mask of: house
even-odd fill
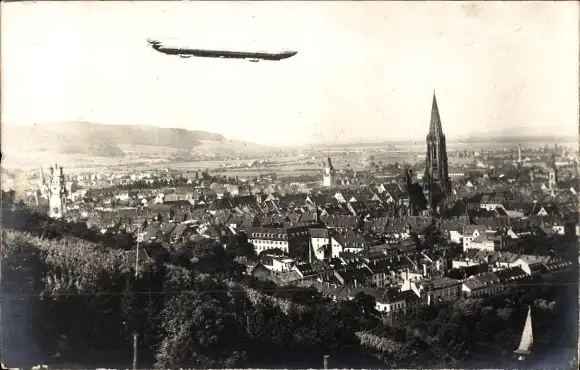
[[[286,253],[289,253],[289,247],[288,234],[286,230],[282,228],[270,228],[252,227],[247,230],[248,242],[254,245],[258,254],[269,249],[279,249]]]
[[[291,269],[291,271],[295,271],[302,279],[314,279],[319,278],[323,279],[332,277],[334,271],[330,265],[322,261],[315,260],[311,263],[298,263],[294,265]]]
[[[281,272],[285,272],[290,271],[295,263],[295,260],[291,258],[287,258],[275,257],[272,260],[272,271]]]
[[[330,216],[324,220],[325,223],[328,228],[334,229],[342,233],[345,233],[352,229],[357,227],[361,222],[360,218],[352,216]]]
[[[495,268],[492,270],[496,271],[499,269],[504,269],[509,268],[516,267],[516,261],[518,261],[519,257],[519,255],[514,253],[508,252],[503,252],[495,254],[495,258],[494,264]]]
[[[405,312],[406,304],[405,298],[407,295],[403,293],[397,288],[381,289],[358,287],[350,290],[349,296],[354,298],[357,294],[362,293],[372,296],[375,300],[375,307],[377,311],[387,314],[392,314],[398,312]]]
[[[403,280],[403,284],[402,285],[405,291],[406,290],[411,289],[411,283],[422,280],[424,277],[423,273],[421,270],[420,272],[411,270],[412,269],[408,267],[403,269],[399,269],[399,277]],[[409,259],[406,260],[410,261]]]
[[[333,301],[346,300],[351,299],[350,288],[327,282],[321,282],[323,283],[318,282],[313,284],[312,286],[325,297],[332,299]]]
[[[334,276],[341,285],[346,286],[352,286],[354,287],[363,286],[372,279],[373,273],[366,267],[360,267],[362,268],[344,270],[342,271],[334,271]]]
[[[471,240],[468,247],[464,246],[464,252],[468,249],[475,249],[489,251],[498,251],[502,249],[506,246],[507,242],[507,238],[499,231],[490,230],[486,230],[481,234]]]
[[[356,253],[367,250],[372,246],[379,244],[379,241],[377,237],[371,234],[367,233],[361,233],[351,229],[346,233],[344,237],[345,245],[345,251]]]
[[[501,283],[498,277],[492,272],[485,272],[475,275],[474,275],[463,281],[462,287],[462,291],[465,297],[475,297],[494,294],[504,290],[504,287]]]
[[[257,265],[253,267],[250,273],[250,275],[251,275],[261,280],[269,280],[273,273],[265,266],[261,263],[258,263]]]
[[[393,276],[394,271],[392,271],[390,261],[386,260],[374,260],[367,263],[366,266],[372,274],[370,278],[370,285],[380,287],[391,285],[394,281]]]
[[[340,234],[333,230],[329,231],[330,237],[331,258],[335,258],[339,256],[344,250],[346,244],[343,237]]]
[[[522,255],[509,267],[518,266],[527,274],[532,277],[539,277],[544,271],[545,265],[550,263],[551,257],[549,256],[538,256],[526,255]]]
[[[330,233],[328,229],[324,228],[312,228],[308,231],[310,231],[311,244],[316,258],[321,259],[330,258],[332,251]]]
[[[483,210],[493,211],[498,208],[504,208],[504,203],[506,203],[506,194],[503,192],[486,192],[475,195],[467,200],[467,208],[470,210],[485,209]]]
[[[444,219],[439,222],[439,228],[442,233],[446,233],[449,241],[453,243],[462,243],[463,237],[464,226],[470,223],[467,217],[461,216],[448,220]]]
[[[504,286],[504,290],[510,290],[517,286],[520,281],[524,281],[528,279],[529,275],[524,272],[519,266],[493,271],[500,281]]]
[[[427,299],[427,304],[432,304],[439,301],[456,301],[461,295],[462,282],[458,280],[445,277],[440,278],[434,279],[426,282],[422,282],[421,286],[422,288],[422,292],[421,296],[425,295]]]
[[[485,262],[474,261],[470,261],[452,260],[452,268],[445,274],[449,277],[460,280],[465,279],[473,275],[489,271],[489,263]]]
[[[465,225],[463,228],[463,233],[462,237],[463,245],[463,250],[465,251],[470,248],[470,244],[472,240],[478,237],[484,233],[488,228],[486,226],[480,225]]]

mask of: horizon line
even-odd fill
[[[46,125],[63,123],[115,126],[140,126],[171,130],[185,130],[191,132],[197,131],[221,136],[227,140],[236,140],[262,146],[268,149],[287,148],[296,148],[318,146],[370,145],[375,144],[379,145],[384,144],[419,144],[425,141],[424,137],[396,138],[389,139],[365,138],[355,139],[343,141],[321,142],[317,141],[284,145],[263,144],[256,142],[231,138],[222,133],[195,128],[171,127],[164,127],[153,124],[129,123],[103,123],[79,120],[59,120],[57,121],[48,121],[17,124],[13,122],[2,122],[1,125],[16,127],[29,127],[37,125]],[[545,134],[523,133],[519,134],[511,133],[507,134],[495,133],[475,132],[474,134],[466,135],[445,135],[447,139],[451,139],[454,143],[462,143],[475,140],[479,143],[496,139],[505,138],[521,137],[519,141],[524,142],[530,138],[540,138],[548,140],[564,139],[577,140],[579,134]],[[486,135],[490,136],[487,138],[483,137]]]

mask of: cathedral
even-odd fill
[[[451,192],[451,183],[448,172],[448,161],[446,147],[446,139],[442,129],[440,116],[435,94],[434,92],[433,97],[429,130],[426,140],[427,148],[422,190],[420,185],[412,182],[412,173],[407,169],[405,174],[407,190],[410,197],[410,215],[433,215],[438,214]]]
[[[432,212],[437,212],[437,210],[445,199],[451,192],[451,182],[448,173],[448,161],[446,147],[446,139],[442,129],[441,120],[435,94],[434,92],[433,97],[429,130],[426,140],[427,147],[426,158],[425,172],[423,180],[425,196],[427,200],[427,204]]]

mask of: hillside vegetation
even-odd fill
[[[331,366],[361,367],[468,366],[470,352],[484,345],[493,346],[496,358],[516,347],[529,303],[534,307],[535,336],[540,349],[564,345],[574,339],[575,329],[563,322],[562,317],[574,317],[569,307],[576,307],[577,290],[569,284],[531,287],[514,295],[464,300],[426,307],[390,323],[368,309],[368,297],[361,296],[346,302],[331,302],[313,290],[265,283],[243,275],[235,260],[241,249],[236,241],[226,249],[210,240],[178,246],[143,246],[147,251],[157,250],[162,252],[140,260],[136,274],[136,250],[133,237],[122,234],[106,237],[83,224],[52,220],[32,212],[21,203],[15,202],[12,193],[3,193],[2,241],[3,281],[25,281],[37,293],[26,297],[35,308],[34,328],[37,340],[47,352],[61,351],[63,358],[93,366],[106,359],[123,368],[131,362],[133,333],[139,333],[139,368],[171,368],[266,367],[284,363],[287,367],[306,368],[321,366],[323,354],[331,355]],[[68,340],[66,346],[59,345],[58,338],[64,334]],[[3,290],[4,295],[16,295],[20,292]]]

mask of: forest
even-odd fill
[[[211,240],[162,248],[162,252],[148,258],[137,256],[133,238],[129,235],[105,236],[81,223],[70,223],[50,219],[29,209],[11,194],[2,192],[2,243],[3,285],[7,278],[20,282],[20,287],[3,293],[15,296],[25,293],[34,306],[35,338],[47,352],[60,352],[63,359],[94,365],[97,359],[106,358],[120,367],[129,366],[132,360],[134,334],[138,334],[138,367],[172,368],[183,367],[206,368],[275,367],[282,363],[291,368],[322,367],[323,355],[330,355],[329,366],[358,368],[413,367],[470,367],[470,355],[486,351],[497,358],[509,355],[518,345],[528,305],[532,306],[534,318],[534,334],[540,351],[558,347],[575,347],[578,338],[577,325],[571,325],[561,318],[577,318],[578,289],[572,280],[527,286],[508,296],[495,296],[441,303],[421,308],[402,317],[386,318],[375,312],[369,296],[357,296],[354,300],[334,302],[323,297],[312,289],[264,283],[244,274],[235,260],[240,254],[253,258],[243,241],[235,241],[225,249]],[[58,341],[64,334],[68,340],[65,347]]]

